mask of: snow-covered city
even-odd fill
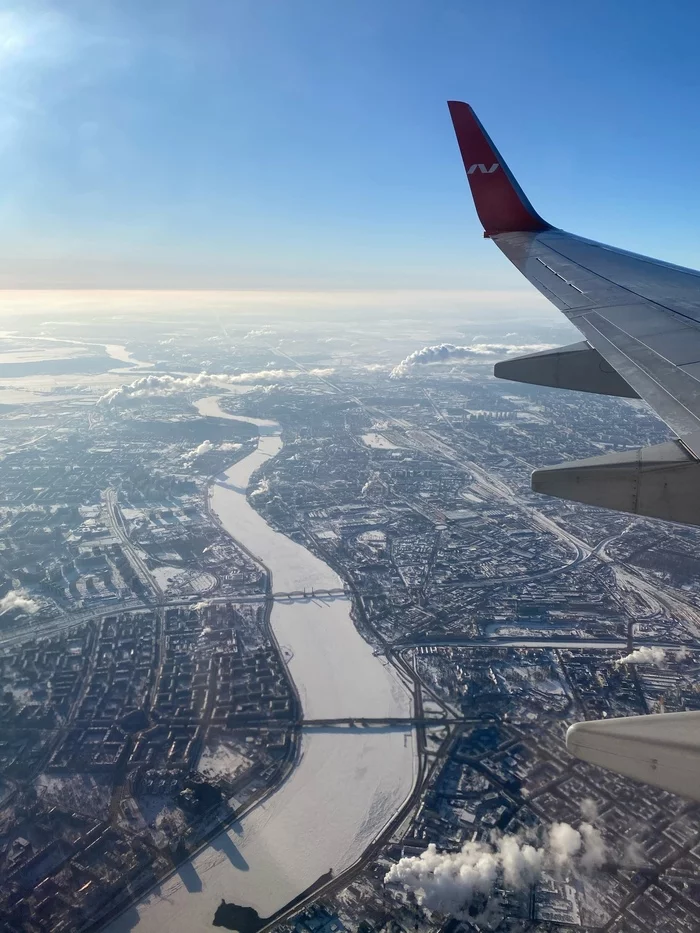
[[[320,319],[298,324],[241,322],[238,331],[199,319],[168,330],[134,321],[129,341],[116,345],[124,322],[84,321],[71,340],[56,344],[53,325],[7,332],[0,374],[3,397],[1,670],[3,710],[0,915],[7,930],[187,931],[211,923],[233,929],[357,930],[402,929],[560,929],[648,930],[663,916],[667,929],[690,930],[685,920],[700,913],[700,812],[695,804],[571,759],[563,743],[567,726],[578,719],[700,708],[700,603],[693,591],[698,532],[536,496],[528,488],[529,470],[552,459],[664,439],[665,427],[636,401],[593,398],[582,405],[552,390],[509,386],[491,377],[493,358],[556,343],[562,336],[549,326],[514,335],[442,324],[443,342],[417,350],[422,328],[398,338],[390,318],[370,334]]]

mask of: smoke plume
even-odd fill
[[[499,906],[495,897],[497,889],[524,890],[537,882],[545,869],[562,875],[574,871],[585,874],[599,870],[607,859],[606,846],[598,829],[589,822],[582,822],[577,830],[568,823],[556,822],[544,834],[542,844],[535,845],[520,835],[493,835],[490,841],[469,841],[457,852],[439,852],[433,843],[419,856],[402,858],[385,876],[385,883],[399,885],[414,895],[418,904],[431,911],[471,921],[477,924],[492,921]]]
[[[550,345],[535,344],[518,346],[510,344],[487,344],[481,343],[463,346],[446,343],[428,346],[413,352],[392,370],[391,377],[396,378],[408,375],[416,366],[462,359],[474,359],[487,356],[533,352],[549,348]]]
[[[581,834],[569,824],[564,822],[556,822],[550,827],[548,841],[550,858],[555,869],[563,870],[581,850],[583,846],[583,839]]]
[[[40,604],[29,596],[22,590],[11,590],[5,596],[0,599],[0,616],[11,610],[33,614],[40,610]]]
[[[640,843],[636,840],[630,840],[625,846],[622,857],[620,861],[622,867],[636,869],[643,867],[647,864],[647,859]]]
[[[579,829],[582,839],[583,852],[581,856],[580,863],[583,870],[587,872],[594,872],[598,870],[605,864],[607,856],[607,848],[600,832],[596,827],[587,822],[582,822]]]
[[[663,666],[665,659],[665,652],[663,648],[655,646],[644,646],[634,650],[629,654],[619,659],[615,662],[615,666],[627,665],[646,664],[658,666]]]
[[[240,449],[241,445],[233,442],[225,442],[218,445],[213,444],[210,440],[204,440],[200,444],[183,455],[183,460],[185,465],[191,465],[198,457],[215,450],[222,452],[234,451]]]
[[[190,457],[194,458],[209,452],[214,449],[214,444],[209,440],[205,440],[196,447],[188,453],[187,457],[190,458]]]
[[[580,803],[580,808],[582,816],[587,822],[594,823],[597,821],[599,816],[598,811],[598,807],[595,801],[591,798],[587,797],[582,799]]]
[[[270,489],[270,484],[267,478],[263,478],[257,483],[256,487],[248,494],[252,498],[258,496],[264,495],[268,493]]]
[[[297,370],[263,370],[252,373],[242,373],[237,375],[200,373],[192,376],[150,375],[139,378],[132,383],[113,388],[98,399],[97,405],[115,406],[126,400],[136,398],[156,396],[170,396],[194,388],[224,387],[228,385],[247,384],[251,385],[290,380],[309,375],[320,377],[330,376],[335,370],[328,368],[320,368],[307,371]]]

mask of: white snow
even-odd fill
[[[408,716],[408,696],[393,668],[374,655],[369,644],[359,636],[350,616],[350,601],[344,597],[331,600],[316,600],[309,602],[275,602],[271,615],[271,623],[279,644],[294,653],[287,665],[301,697],[306,718],[382,717]]]
[[[148,514],[141,509],[129,507],[121,507],[121,513],[124,518],[129,521],[133,521],[148,522]]]
[[[186,595],[203,594],[216,587],[216,579],[212,574],[187,568],[167,566],[154,567],[150,572],[155,578],[159,586],[170,595],[179,594]]]
[[[369,447],[383,449],[399,449],[398,446],[379,433],[370,432],[361,436],[365,445]]]
[[[234,778],[238,772],[251,765],[251,760],[225,742],[219,742],[213,747],[207,746],[202,753],[197,768],[204,775],[211,778],[221,775],[228,778]]]
[[[107,818],[112,792],[112,781],[110,776],[97,776],[86,773],[79,773],[63,776],[44,773],[39,775],[35,782],[35,787],[38,797],[47,805],[75,811],[84,815],[102,818]]]
[[[183,568],[179,568],[170,566],[159,566],[151,569],[151,573],[160,587],[164,590],[168,588],[169,584],[179,576],[183,572]]]
[[[262,517],[248,504],[245,494],[251,474],[268,459],[278,453],[282,446],[281,437],[273,435],[261,438],[257,449],[225,472],[211,489],[210,498],[212,509],[234,538],[242,543],[271,570],[274,592],[289,592],[306,588],[342,588],[342,582],[336,573],[302,546],[272,529]]]
[[[194,405],[201,416],[206,417],[215,417],[238,421],[250,424],[257,426],[260,434],[275,433],[279,433],[279,425],[274,421],[266,419],[258,419],[241,415],[232,415],[222,410],[217,401],[224,396],[221,395],[211,396],[196,401]],[[243,391],[250,391],[252,387],[244,386],[232,386],[228,394],[232,394],[232,390],[237,390],[239,393]]]

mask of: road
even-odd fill
[[[395,651],[402,652],[429,647],[465,647],[510,648],[547,648],[571,650],[619,650],[627,652],[628,642],[624,639],[557,639],[550,636],[540,639],[525,636],[521,637],[495,637],[489,638],[476,638],[434,639],[418,642],[414,641],[398,642],[393,647]],[[643,645],[671,650],[679,650],[681,646],[676,642],[653,639],[637,639],[637,645]]]
[[[345,591],[319,591],[321,592],[291,594],[285,592],[268,594],[263,593],[210,597],[198,595],[186,599],[176,598],[146,603],[136,598],[115,602],[109,605],[75,612],[64,612],[50,619],[14,630],[0,633],[0,648],[9,648],[37,638],[47,638],[89,622],[98,622],[110,615],[137,610],[158,610],[191,606],[204,600],[208,604],[216,605],[235,604],[262,604],[276,602],[326,602],[346,597]]]
[[[103,498],[107,509],[108,521],[111,528],[116,537],[120,540],[124,554],[144,586],[155,598],[155,602],[161,602],[164,597],[163,591],[149,570],[140,554],[129,539],[117,501],[117,489],[110,487],[103,492]]]

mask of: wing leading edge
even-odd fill
[[[477,211],[485,232],[524,276],[582,332],[586,342],[497,364],[494,375],[505,379],[644,399],[679,437],[665,447],[611,455],[534,471],[533,488],[539,492],[614,509],[691,524],[700,524],[700,499],[688,499],[688,489],[700,488],[700,273],[575,236],[547,223],[534,209],[469,105],[451,100],[449,108]]]

